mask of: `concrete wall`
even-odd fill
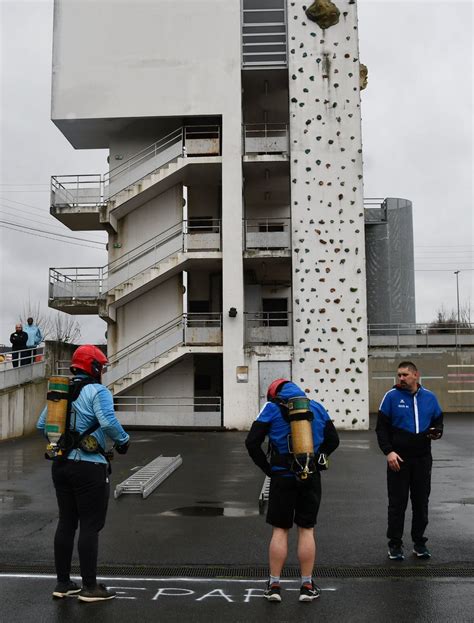
[[[47,383],[47,379],[42,379],[17,387],[11,388],[0,393],[0,440],[17,437],[28,434],[34,431],[39,414],[46,403]]]
[[[420,353],[415,353],[408,351],[402,351],[398,354],[378,354],[372,351],[369,358],[370,406],[370,412],[377,412],[383,395],[395,384],[397,367],[401,361],[412,361],[420,371],[421,383],[436,394],[444,412],[459,412],[474,413],[474,350],[464,350],[458,348],[445,352],[435,351]]]
[[[365,266],[361,128],[357,20],[356,4],[349,0],[336,0],[341,13],[339,23],[324,30],[306,17],[301,3],[288,2],[291,175],[291,198],[293,241],[294,352],[294,380],[319,399],[331,413],[336,424],[357,428],[368,428],[368,399]]]
[[[138,246],[146,242],[163,231],[182,221],[182,185],[177,185],[157,197],[145,203],[118,221],[118,234],[109,237],[109,262],[124,256],[127,252],[132,251]],[[121,244],[121,248],[113,248],[116,243]]]
[[[109,339],[109,355],[127,346],[173,319],[182,314],[182,298],[183,294],[181,274],[171,278],[121,307],[117,311],[116,340],[113,345]],[[112,350],[114,345],[116,350]]]
[[[79,0],[55,0],[53,45],[52,117],[76,146],[98,146],[107,120],[163,117],[222,114],[235,109],[240,124],[240,0],[208,0],[204,2],[167,0],[125,2],[115,1],[111,12],[110,0],[100,0],[85,3]],[[94,120],[94,124],[79,124],[78,119]],[[93,127],[90,134],[84,133],[87,127]]]

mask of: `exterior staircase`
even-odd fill
[[[137,153],[105,174],[52,176],[51,181],[51,214],[72,230],[100,229],[104,228],[112,232],[117,231],[117,221],[136,207],[181,182],[191,183],[194,175],[201,179],[202,175],[212,178],[221,175],[220,126],[183,126],[173,131],[156,142]]]
[[[173,364],[186,355],[194,353],[207,353],[222,352],[222,317],[220,313],[214,314],[182,314],[118,352],[109,358],[110,365],[103,377],[103,382],[107,385],[114,395],[121,394]]]

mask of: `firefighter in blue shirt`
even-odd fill
[[[305,392],[294,383],[285,379],[277,379],[270,384],[267,394],[267,402],[252,425],[245,442],[249,454],[254,462],[267,476],[271,477],[268,511],[266,521],[272,525],[272,536],[269,549],[270,567],[270,577],[264,596],[268,601],[281,602],[280,576],[287,556],[289,531],[295,522],[298,529],[298,556],[301,573],[301,583],[299,601],[312,601],[320,596],[320,589],[313,583],[312,576],[316,553],[314,531],[321,498],[320,469],[326,469],[326,457],[338,447],[339,439],[333,424],[323,406],[313,400],[309,401],[308,419],[311,423],[314,460],[320,466],[302,480],[294,472],[294,454],[290,453],[289,440],[291,429],[288,417],[288,408],[289,400],[299,397],[305,397]],[[271,453],[269,462],[261,446],[268,435]]]
[[[54,548],[57,584],[52,597],[59,598],[74,595],[84,602],[95,602],[114,598],[116,594],[97,582],[98,535],[105,523],[110,490],[108,461],[105,450],[106,436],[113,440],[116,451],[121,455],[127,452],[130,439],[115,416],[112,394],[101,382],[101,372],[108,360],[100,349],[92,345],[84,345],[77,348],[71,360],[72,384],[70,428],[75,434],[64,438],[75,442],[68,441],[62,458],[53,459],[52,474],[59,510],[59,519],[54,541]],[[83,585],[83,589],[70,579],[70,573],[75,533],[79,524],[78,552]],[[48,406],[41,413],[36,427],[44,432]]]
[[[428,504],[431,485],[431,471],[432,467],[431,440],[441,439],[443,431],[443,415],[435,394],[419,385],[419,373],[415,365],[409,361],[404,361],[399,364],[397,372],[398,383],[384,395],[379,408],[376,430],[379,446],[387,458],[388,520],[387,536],[389,549],[387,554],[391,560],[404,560],[403,541],[404,520],[409,494],[412,502],[412,520],[411,535],[414,545],[413,552],[418,558],[427,559],[432,556],[426,545],[427,539],[424,535],[428,520]]]

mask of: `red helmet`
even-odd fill
[[[74,374],[74,369],[78,369],[85,372],[95,378],[100,378],[104,365],[108,363],[107,358],[101,350],[94,345],[86,344],[87,345],[82,345],[77,348],[74,353],[71,362],[71,370]]]
[[[267,392],[267,401],[274,401],[279,390],[283,384],[289,382],[288,379],[284,379],[280,378],[273,381],[269,386]]]

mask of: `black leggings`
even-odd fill
[[[87,587],[94,587],[96,583],[98,548],[98,534],[105,524],[110,487],[107,472],[107,465],[85,461],[75,461],[67,460],[63,462],[56,461],[52,465],[52,477],[56,492],[59,511],[59,519],[55,535],[54,544],[55,563],[58,582],[67,582],[70,578],[71,563],[76,529],[79,525],[78,552],[83,585]]]

